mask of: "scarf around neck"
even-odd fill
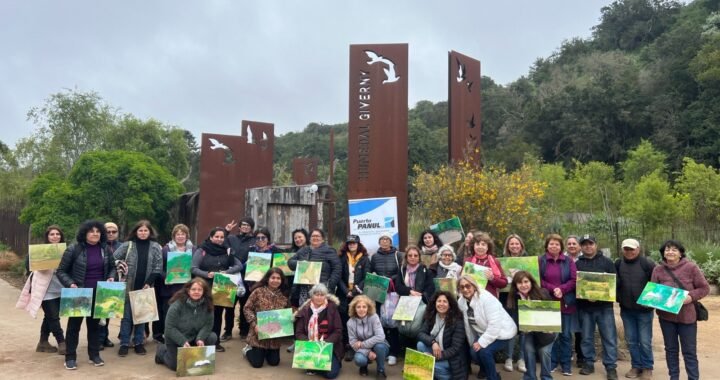
[[[413,266],[409,264],[406,265],[406,272],[404,280],[406,286],[413,288],[415,287],[415,284],[416,274],[420,265],[419,263]]]
[[[311,309],[312,313],[308,325],[308,337],[310,341],[320,341],[319,330],[319,325],[318,321],[319,315],[322,311],[326,309],[328,300],[324,304],[319,307],[315,307],[311,300],[309,305]]]
[[[207,254],[213,256],[219,256],[228,254],[228,252],[226,248],[220,245],[216,244],[212,242],[208,239],[203,242],[201,247],[206,253]]]

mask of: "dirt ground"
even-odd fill
[[[117,346],[100,352],[107,365],[96,368],[87,363],[85,334],[82,330],[78,355],[78,368],[75,372],[63,369],[64,358],[60,355],[35,352],[42,315],[41,311],[37,320],[32,319],[27,313],[14,307],[20,290],[0,278],[0,310],[4,310],[0,319],[0,336],[3,343],[0,347],[0,378],[45,379],[51,378],[64,379],[90,378],[99,379],[158,379],[175,378],[174,373],[162,366],[154,364],[155,343],[147,343],[148,356],[136,356],[132,351],[126,358],[117,357]],[[253,369],[243,358],[241,352],[244,343],[236,337],[225,344],[226,352],[217,354],[216,372],[214,378],[240,377],[260,380],[269,379],[312,379],[299,370],[290,369],[292,358],[283,348],[280,367]],[[701,372],[704,378],[720,378],[720,350],[715,351],[716,339],[720,340],[720,325],[716,322],[720,317],[720,296],[705,298],[704,303],[710,312],[711,321],[699,323],[698,344]],[[661,334],[656,318],[654,335],[655,367],[655,379],[667,378]],[[362,379],[353,363],[344,362],[340,379]],[[600,363],[596,363],[596,373],[591,376],[580,376],[574,368],[574,377],[590,380],[606,378]],[[388,379],[402,379],[401,362],[395,367],[387,367]],[[518,380],[522,378],[519,372],[508,373],[500,370],[504,380]],[[116,335],[119,330],[119,320],[111,320],[111,336],[117,345]],[[629,368],[629,361],[619,361],[618,370],[621,377]],[[374,374],[374,368],[370,367],[371,379]]]

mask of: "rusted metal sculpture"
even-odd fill
[[[371,45],[350,45],[348,168],[348,199],[354,199],[391,196],[397,197],[400,238],[400,246],[404,247],[407,242],[407,235],[408,121],[408,44],[375,44]]]
[[[293,182],[297,185],[303,185],[317,182],[317,171],[319,162],[319,158],[294,158],[292,164]]]
[[[454,51],[450,51],[448,69],[449,127],[448,135],[449,139],[449,162],[457,162],[463,160],[470,160],[476,164],[480,165],[481,133],[481,95],[480,90],[481,70],[480,61]]]

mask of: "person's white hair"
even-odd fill
[[[443,245],[438,251],[438,256],[440,256],[444,251],[448,251],[452,254],[454,262],[456,259],[456,255],[452,247],[452,246],[445,244],[447,245]]]
[[[324,284],[320,283],[315,285],[310,289],[309,294],[310,296],[319,295],[319,294],[327,296],[329,292],[327,288]]]

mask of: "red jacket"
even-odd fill
[[[333,343],[333,354],[338,360],[342,360],[344,353],[344,346],[342,342],[342,338],[343,326],[336,302],[339,302],[335,296],[327,294],[327,308],[321,312],[318,318],[319,324],[327,320],[327,328],[328,334],[324,338],[325,342]],[[312,311],[309,304],[312,300],[308,300],[301,306],[296,315],[295,328],[295,338],[298,340],[308,340],[308,324],[312,315]]]
[[[689,295],[693,301],[697,301],[709,294],[709,285],[704,275],[697,265],[682,257],[678,263],[672,266],[663,260],[654,268],[650,281],[677,288],[679,287],[667,271],[667,269],[671,270],[682,284],[684,289],[689,291]],[[656,311],[659,318],[672,322],[687,324],[695,323],[697,319],[695,308],[692,302],[682,306],[681,310],[677,315],[667,312],[659,310]]]

